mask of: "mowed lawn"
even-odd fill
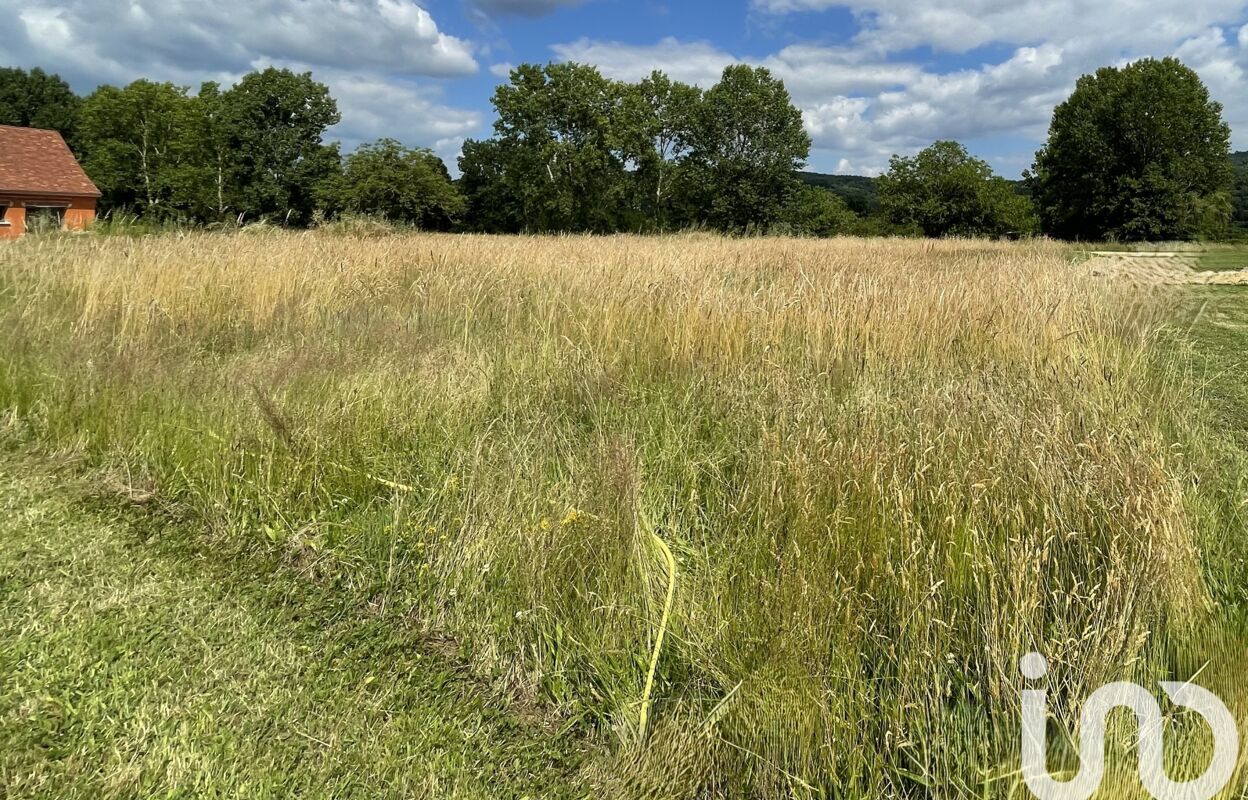
[[[1200,257],[1198,263],[1198,269],[1205,271],[1215,271],[1238,270],[1248,268],[1248,247],[1240,245],[1238,246],[1213,249],[1203,253]]]
[[[151,798],[272,797],[339,798],[435,797],[462,798],[554,797],[575,795],[579,744],[470,680],[431,643],[390,614],[358,606],[355,598],[312,588],[292,570],[265,563],[244,564],[167,539],[146,541],[122,514],[88,510],[84,484],[55,476],[38,464],[9,456],[0,463],[0,798]]]
[[[1236,450],[1248,455],[1248,286],[1211,286],[1190,290],[1192,305],[1192,322],[1185,328],[1196,368],[1200,373],[1204,400],[1208,401],[1224,430],[1239,446]],[[1241,260],[1248,266],[1248,252],[1244,252]]]

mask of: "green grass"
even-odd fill
[[[1222,430],[1237,437],[1248,437],[1248,286],[1211,286],[1189,289],[1191,301],[1184,326],[1186,339],[1191,346],[1191,355],[1198,370],[1202,393],[1224,426]],[[1241,440],[1248,450],[1248,438]]]
[[[1210,286],[1187,288],[1184,304],[1168,340],[1190,372],[1194,403],[1188,412],[1205,420],[1205,436],[1201,438],[1198,463],[1205,465],[1198,475],[1199,491],[1193,494],[1193,506],[1205,532],[1206,580],[1225,609],[1248,610],[1248,562],[1244,556],[1245,533],[1248,529],[1248,286]]]
[[[1227,271],[1248,268],[1248,244],[1205,244],[1182,242],[1157,244],[1149,243],[1121,244],[1110,243],[1088,246],[1088,250],[1107,252],[1136,253],[1148,254],[1155,253],[1174,253],[1197,256],[1196,269],[1202,271]]]
[[[1069,249],[1050,243],[729,240],[712,237],[514,238],[402,235],[358,237],[252,231],[227,236],[63,237],[0,248],[0,398],[15,438],[44,452],[71,452],[89,472],[180,517],[170,570],[262,600],[247,638],[284,640],[312,619],[308,653],[361,650],[348,678],[330,667],[295,676],[293,693],[267,700],[265,685],[209,686],[202,702],[262,708],[255,722],[324,720],[284,737],[273,777],[312,766],[311,788],[442,770],[437,796],[527,782],[544,796],[566,775],[582,776],[595,796],[721,798],[1008,796],[1017,760],[1018,656],[1035,648],[1051,659],[1054,713],[1067,722],[1091,689],[1115,679],[1201,678],[1214,691],[1236,686],[1245,651],[1234,611],[1244,603],[1243,468],[1200,395],[1209,370],[1158,352],[1177,297],[1072,268]],[[305,749],[339,731],[384,731],[350,701],[322,716],[300,704],[325,692],[376,691],[390,671],[414,675],[403,653],[438,654],[432,640],[469,665],[476,681],[444,701],[439,680],[417,698],[387,706],[394,726],[467,695],[571,727],[595,745],[579,768],[542,725],[488,737],[500,750],[416,749],[410,762],[360,756],[326,779]],[[176,624],[159,617],[117,625],[141,660],[175,652],[163,630],[213,630],[207,618]],[[107,720],[124,719],[170,683],[145,675]],[[1207,666],[1200,631],[1212,601],[1224,654]],[[126,774],[128,749],[97,745],[108,781]],[[218,759],[232,771],[266,763],[258,745]],[[676,567],[671,614],[664,612],[674,571],[652,537],[670,547]],[[80,696],[106,696],[118,682],[102,679]],[[102,560],[145,564],[146,549]],[[49,767],[25,744],[26,770]],[[34,564],[30,576],[56,576],[56,566]],[[226,675],[274,674],[251,665]]]
[[[230,797],[374,798],[403,797],[500,798],[576,796],[581,743],[476,683],[400,613],[364,606],[361,597],[311,585],[297,570],[261,561],[246,563],[193,546],[165,525],[156,539],[141,537],[126,514],[85,512],[82,485],[54,478],[39,466],[10,457],[0,462],[0,798],[197,798]]]
[[[1244,246],[1231,247],[1227,247],[1206,251],[1200,257],[1196,268],[1203,271],[1218,271],[1237,270],[1248,268],[1248,247]]]

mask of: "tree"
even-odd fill
[[[1047,140],[1026,179],[1036,202],[1044,231],[1063,238],[1086,240],[1118,239],[1123,240],[1189,239],[1224,228],[1230,209],[1231,168],[1229,162],[1229,128],[1221,118],[1222,106],[1211,98],[1197,74],[1174,58],[1140,60],[1121,68],[1105,67],[1080,78],[1072,95],[1055,109]]]
[[[801,184],[794,173],[804,165],[812,142],[803,128],[801,113],[793,104],[784,84],[764,68],[737,65],[726,68],[719,83],[705,93],[692,121],[689,161],[692,172],[691,180],[699,191],[699,206],[707,222],[723,230],[739,231],[751,228],[767,228],[779,218],[788,200]]]
[[[696,87],[673,81],[660,71],[655,71],[639,83],[625,87],[617,137],[634,181],[634,209],[650,223],[646,226],[665,230],[672,221],[679,219],[674,204],[682,191],[680,178],[683,157],[689,152],[693,120],[703,93]]]
[[[853,230],[859,221],[859,217],[850,209],[846,202],[832,191],[803,184],[792,196],[783,214],[779,231],[801,236],[827,237],[846,234]]]
[[[469,139],[464,143],[459,161],[461,175],[459,187],[465,199],[466,208],[464,217],[468,228],[479,232],[518,233],[527,227],[523,203],[519,193],[513,190],[508,175],[508,165],[517,159],[510,152],[513,148],[497,139],[479,141]]]
[[[464,211],[464,202],[441,159],[428,149],[409,149],[392,139],[384,139],[375,143],[362,145],[346,159],[342,180],[341,201],[345,208],[358,213],[381,216],[393,221],[409,223],[425,229],[448,230]]]
[[[236,179],[233,167],[233,146],[225,96],[216,82],[209,81],[202,84],[189,109],[191,120],[188,135],[197,158],[181,174],[184,179],[175,192],[175,201],[186,208],[195,219],[221,221],[230,216],[238,201]]]
[[[80,115],[79,135],[84,167],[104,193],[104,206],[131,208],[144,215],[216,221],[239,214],[262,217],[268,215],[297,225],[308,222],[327,185],[342,171],[337,146],[321,143],[325,130],[340,118],[327,89],[306,74],[298,75],[286,70],[268,69],[246,75],[238,84],[224,93],[216,83],[206,82],[194,97],[183,86],[139,80],[122,89],[104,85],[85,100]]]
[[[665,229],[673,225],[708,224],[725,230],[768,229],[782,219],[800,183],[794,172],[807,158],[811,142],[783,84],[763,68],[729,67],[718,85],[706,93],[656,72],[634,85],[607,80],[592,67],[576,64],[523,65],[511,72],[509,84],[497,88],[492,101],[498,115],[491,140],[466,142],[460,164],[469,226],[479,230],[594,231]]]
[[[342,167],[337,145],[325,145],[322,140],[327,128],[341,121],[338,109],[326,86],[313,80],[310,73],[297,74],[288,70],[271,68],[250,73],[223,94],[221,118],[233,157],[232,182],[236,188],[241,211],[254,215],[275,217],[286,222],[303,225],[310,220],[325,182],[333,180]]]
[[[927,236],[977,236],[1029,232],[1034,229],[1029,200],[1016,194],[1008,182],[992,174],[991,168],[985,161],[972,157],[961,144],[951,141],[938,141],[911,158],[895,156],[891,159],[889,171],[878,179],[881,210],[887,220],[896,225],[914,224]]]
[[[35,68],[27,72],[19,68],[0,68],[0,124],[48,129],[59,131],[72,146],[75,142],[75,135],[78,113],[82,101],[59,75],[45,73],[41,68]]]
[[[622,86],[603,77],[594,67],[572,63],[540,65],[525,64],[511,71],[510,82],[497,89],[492,100],[498,116],[494,125],[496,146],[479,153],[500,160],[490,171],[474,170],[479,175],[495,173],[504,185],[490,190],[493,195],[505,194],[517,210],[525,229],[543,231],[586,231],[607,232],[618,228],[625,199],[625,170],[618,146],[617,125]]]
[[[166,216],[174,212],[177,188],[188,180],[195,156],[191,102],[184,87],[138,79],[124,88],[103,85],[83,101],[79,122],[79,139],[84,168],[103,193],[103,205],[113,208],[128,207],[148,215]]]

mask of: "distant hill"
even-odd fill
[[[802,171],[797,174],[803,182],[809,185],[830,190],[842,198],[855,213],[866,216],[879,206],[878,187],[875,178],[853,175],[839,175]],[[1021,180],[1008,180],[1015,192],[1021,195],[1028,195],[1025,186]],[[1245,157],[1245,170],[1248,175],[1248,152],[1240,154]]]
[[[1233,167],[1232,202],[1232,224],[1241,228],[1248,228],[1248,150],[1231,153],[1230,159]]]
[[[837,175],[803,171],[798,173],[800,179],[806,184],[830,190],[842,198],[853,211],[864,216],[875,210],[879,204],[877,183],[874,178],[852,175]],[[1231,153],[1230,158],[1234,173],[1232,193],[1232,224],[1239,228],[1248,229],[1248,150]],[[1016,192],[1023,195],[1028,194],[1022,180],[1010,180]]]
[[[805,184],[829,190],[841,197],[854,212],[860,215],[865,215],[878,208],[878,192],[875,180],[869,177],[850,175],[838,175],[810,172],[799,172],[798,176]]]

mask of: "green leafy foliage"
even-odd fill
[[[1222,105],[1212,100],[1197,74],[1175,58],[1141,60],[1121,68],[1105,67],[1080,79],[1073,94],[1056,108],[1048,137],[1026,179],[1037,204],[1044,231],[1063,238],[1085,240],[1184,240],[1223,233],[1231,208],[1231,166],[1229,160],[1229,127],[1221,120]]]
[[[881,210],[887,220],[898,225],[915,225],[928,237],[997,235],[1026,233],[1035,230],[1034,215],[1029,200],[1015,193],[1010,183],[992,174],[991,168],[985,161],[972,157],[961,144],[951,141],[938,141],[912,158],[893,156],[889,171],[878,180]]]
[[[521,66],[511,73],[511,82],[499,87],[492,98],[498,117],[493,128],[507,158],[504,179],[530,229],[544,231],[574,230],[607,231],[615,229],[624,199],[624,168],[618,144],[617,124],[622,97],[622,86],[603,77],[595,68],[573,63]]]
[[[362,145],[346,159],[338,199],[343,207],[352,212],[410,224],[430,230],[449,230],[463,212],[464,202],[442,161],[428,149],[409,149],[392,139],[384,139],[374,143]]]
[[[869,176],[828,174],[804,171],[799,171],[796,176],[805,184],[829,190],[841,197],[852,211],[860,215],[866,215],[875,211],[879,206],[878,188],[876,179]]]
[[[107,210],[127,209],[159,219],[183,219],[202,222],[235,218],[263,218],[305,225],[342,170],[336,144],[323,144],[324,131],[339,120],[336,104],[325,87],[309,75],[271,68],[250,74],[224,92],[212,81],[202,85],[197,96],[174,84],[138,80],[123,88],[103,85],[84,100],[78,122],[78,148],[85,169],[103,192],[102,206]]]
[[[777,231],[794,235],[824,237],[847,234],[854,231],[859,221],[858,217],[840,197],[832,191],[802,184],[792,195],[787,205]]]
[[[56,74],[49,74],[37,67],[28,72],[19,68],[0,68],[0,124],[55,130],[61,133],[68,141],[73,142],[81,99],[75,95],[67,83]]]
[[[233,174],[234,162],[232,129],[228,122],[227,99],[216,82],[204,82],[189,109],[192,122],[188,133],[195,156],[180,174],[185,178],[180,187],[179,197],[185,209],[194,220],[223,220],[235,210],[239,203],[237,183]]]
[[[654,71],[639,84],[625,86],[621,113],[620,138],[623,155],[632,168],[632,210],[659,229],[688,222],[689,210],[680,203],[688,190],[682,161],[689,151],[692,120],[702,98],[702,92],[696,87],[673,81],[660,71]]]
[[[138,80],[123,88],[104,85],[87,97],[82,106],[79,124],[79,135],[84,167],[102,192],[104,205],[112,208],[127,207],[158,217],[172,213],[186,187],[193,161],[198,157],[194,132],[193,101],[184,88],[165,83]]]
[[[706,92],[694,118],[689,164],[698,193],[698,205],[710,225],[723,230],[737,231],[756,226],[764,227],[776,221],[800,184],[793,173],[806,163],[811,142],[803,127],[800,111],[794,106],[784,84],[764,68],[736,65],[726,68],[719,83]]]
[[[582,231],[651,230],[704,224],[724,230],[764,229],[780,220],[799,183],[793,173],[808,155],[810,143],[784,85],[766,70],[740,66],[727,68],[720,83],[705,93],[655,72],[636,85],[607,80],[593,67],[576,64],[523,65],[511,72],[510,82],[496,90],[493,101],[498,116],[492,140],[467,142],[460,163],[469,216],[481,230]]]
[[[458,162],[461,173],[459,187],[465,199],[466,209],[466,227],[478,232],[518,233],[525,228],[524,212],[519,195],[508,182],[508,166],[513,149],[497,139],[469,140],[465,142]]]
[[[313,80],[310,73],[298,74],[272,67],[248,74],[224,95],[223,116],[233,157],[232,174],[242,203],[253,215],[282,217],[286,221],[305,223],[311,219],[322,183],[333,178],[341,167],[337,144],[325,145],[322,140],[325,130],[341,120],[336,103],[325,86]]]
[[[492,100],[498,116],[494,124],[495,137],[485,142],[467,142],[460,164],[470,209],[483,214],[485,230],[580,231],[606,232],[618,229],[628,217],[628,174],[625,167],[626,147],[636,147],[639,136],[638,103],[624,105],[625,85],[604,78],[595,68],[574,63],[541,65],[525,64],[512,71],[509,83],[498,87]],[[632,126],[624,125],[631,115]]]
[[[1232,174],[1231,199],[1232,210],[1231,215],[1232,234],[1244,235],[1248,230],[1248,151],[1239,151],[1231,154],[1230,159]]]
[[[428,228],[502,232],[650,232],[706,227],[728,232],[767,231],[814,235],[1017,235],[1037,231],[1074,239],[1180,239],[1243,236],[1248,228],[1248,153],[1227,157],[1227,128],[1196,74],[1174,59],[1148,60],[1083,77],[1072,97],[1057,108],[1048,141],[1023,182],[1002,180],[955,142],[939,142],[913,158],[896,157],[884,178],[802,172],[811,143],[784,84],[765,69],[732,65],[709,91],[679,82],[656,70],[636,84],[609,80],[593,67],[574,63],[519,66],[494,94],[494,135],[464,143],[456,182],[433,154],[389,139],[365,146],[344,161],[324,134],[341,119],[334,98],[311,75],[271,68],[249,74],[230,89],[208,81],[193,95],[184,87],[142,80],[123,88],[103,86],[81,101],[59,77],[39,70],[0,69],[0,123],[60,129],[104,193],[103,211],[143,215],[161,224],[262,221],[298,226],[341,213],[375,215]]]

